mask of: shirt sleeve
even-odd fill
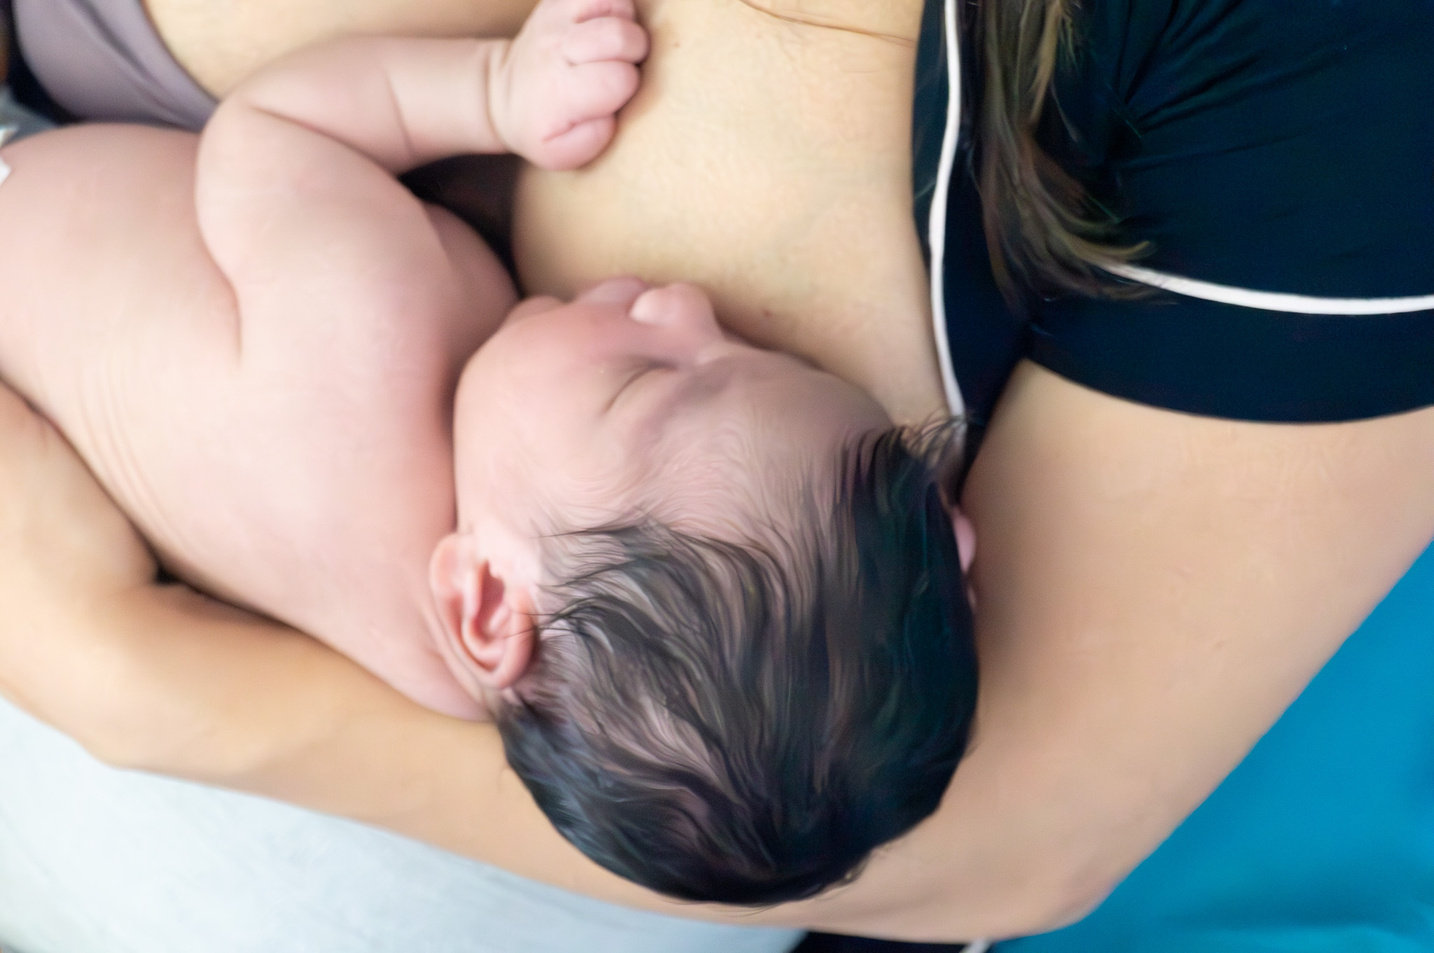
[[[1212,416],[1269,421],[1349,420],[1434,404],[1434,109],[1434,5],[1419,0],[1311,5],[1287,0],[1110,0],[1077,8],[1072,55],[1063,62],[1041,132],[1042,144],[1118,222],[1118,243],[1148,242],[1149,254],[1136,262],[1141,277],[1167,287],[1133,301],[1064,298],[1035,302],[1019,337],[1005,331],[1007,347],[1074,381],[1141,403]],[[988,343],[1002,319],[991,314],[990,295],[967,294],[978,307],[962,309],[960,294],[989,285],[983,238],[967,238],[980,250],[947,255],[947,306],[953,361],[964,338]],[[968,167],[964,190],[954,188],[948,231],[979,229],[979,217],[960,204],[976,201]],[[966,379],[978,385],[988,367],[967,357]]]

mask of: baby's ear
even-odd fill
[[[444,643],[440,648],[446,660],[459,669],[454,674],[486,690],[499,691],[511,687],[527,669],[532,657],[536,634],[534,623],[536,613],[531,589],[523,582],[505,580],[481,553],[472,535],[454,532],[439,542],[430,563],[430,585],[438,611]]]

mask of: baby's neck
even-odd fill
[[[403,602],[395,605],[394,616],[387,625],[374,624],[373,661],[361,659],[351,650],[345,650],[412,700],[425,707],[455,717],[471,720],[485,720],[490,717],[486,706],[461,686],[452,673],[439,649],[444,633],[427,579],[427,562],[425,558],[420,564],[405,569],[394,592],[403,594]]]
[[[442,627],[428,581],[428,558],[438,539],[408,538],[385,546],[359,529],[330,538],[319,550],[324,559],[298,561],[276,552],[265,558],[262,550],[268,541],[259,530],[250,549],[258,561],[285,568],[290,575],[286,585],[265,587],[272,604],[249,607],[281,616],[284,621],[334,647],[420,705],[456,717],[472,720],[486,718],[486,708],[466,691],[453,676],[440,651]],[[246,605],[245,595],[180,560],[165,559],[175,574],[232,603]]]

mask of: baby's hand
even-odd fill
[[[509,149],[541,167],[551,169],[574,169],[594,159],[607,147],[615,132],[615,113],[635,94],[639,81],[637,65],[648,53],[648,34],[634,20],[633,0],[541,0],[496,68],[489,86],[489,106],[493,127]]]

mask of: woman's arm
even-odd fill
[[[1026,364],[1014,376],[970,478],[964,501],[979,530],[976,577],[983,682],[976,737],[937,815],[873,864],[821,922],[827,926],[917,939],[1034,931],[1076,918],[1097,903],[1220,783],[1434,538],[1434,409],[1356,423],[1288,426],[1232,422],[1173,413],[1113,399]]]
[[[1090,392],[1034,368],[1018,372],[970,481],[967,501],[983,533],[978,571],[984,678],[979,734],[936,816],[875,857],[857,882],[823,898],[756,914],[672,903],[620,881],[583,858],[555,834],[504,763],[495,731],[421,711],[340,657],[301,636],[176,590],[151,587],[143,550],[59,438],[7,395],[0,465],[0,597],[19,610],[0,620],[0,667],[6,692],[110,761],[261,793],[376,824],[547,882],[622,903],[698,916],[808,925],[918,940],[1032,932],[1071,919],[1098,901],[1218,784],[1434,536],[1434,410],[1353,424],[1286,427],[1213,421],[1141,407]]]
[[[471,856],[501,859],[515,871],[636,905],[674,907],[597,868],[556,834],[508,768],[493,727],[447,718],[413,704],[347,659],[295,631],[205,598],[182,586],[156,584],[156,563],[138,535],[57,430],[0,383],[0,606],[0,692],[25,709],[72,736],[99,758],[115,766],[160,772],[259,793],[388,828]]]
[[[970,480],[966,501],[981,533],[976,579],[983,680],[977,735],[938,813],[906,838],[878,852],[857,881],[822,898],[749,915],[749,920],[916,940],[945,940],[1039,932],[1076,919],[1095,905],[1225,778],[1434,537],[1434,409],[1358,423],[1288,426],[1233,422],[1178,414],[1113,399],[1027,365],[1015,376]],[[577,890],[631,903],[642,895],[615,891],[608,875],[557,851],[542,859],[526,853],[526,843],[545,843],[544,823],[516,799],[505,801],[510,842],[480,857]],[[463,808],[440,798],[433,806],[453,816],[422,835],[467,854],[478,844],[453,839]],[[694,915],[741,916],[713,908],[687,908]]]

